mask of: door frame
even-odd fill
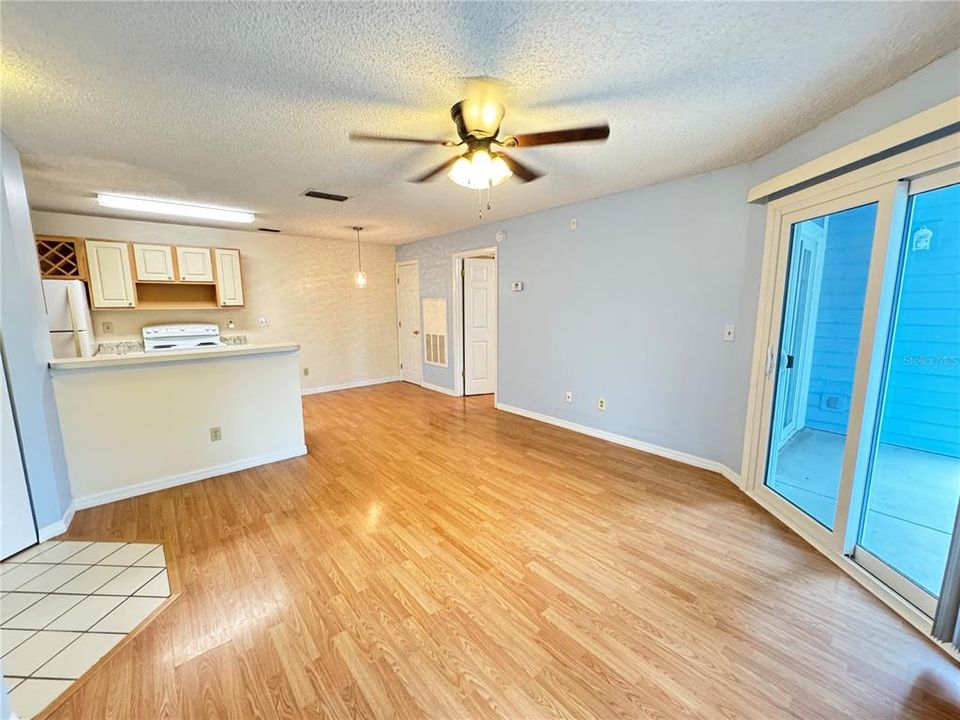
[[[812,254],[812,266],[808,280],[809,286],[806,300],[807,304],[803,311],[799,350],[797,356],[798,377],[794,380],[795,389],[792,407],[783,409],[774,420],[780,426],[779,448],[787,444],[805,423],[812,366],[812,357],[818,316],[824,264],[827,228],[830,219],[825,218],[825,224],[816,237],[809,240],[814,246]],[[789,426],[783,422],[788,412],[790,417]],[[798,276],[794,281],[799,279],[800,265],[796,269]],[[807,242],[806,236],[800,242]],[[787,282],[789,287],[793,282]]]
[[[757,326],[764,346],[762,374],[759,380],[759,411],[753,456],[749,460],[746,477],[748,492],[766,507],[793,526],[804,528],[804,534],[815,539],[817,543],[835,552],[840,550],[846,526],[844,515],[849,502],[849,490],[861,434],[861,423],[865,398],[865,385],[860,366],[873,341],[876,312],[876,269],[885,263],[887,246],[886,237],[893,213],[894,199],[888,182],[827,200],[820,199],[779,213],[771,206],[771,213],[777,215],[777,225],[772,236],[770,272],[773,276],[771,290],[762,299],[768,306],[766,327]],[[877,206],[872,243],[869,276],[866,288],[855,372],[847,422],[847,430],[833,526],[827,528],[765,483],[769,463],[771,424],[774,420],[774,402],[781,359],[779,355],[783,317],[791,259],[793,228],[796,224],[825,215],[873,204]]]
[[[494,399],[495,403],[499,391],[500,348],[499,288],[500,282],[499,261],[496,246],[457,252],[452,254],[452,304],[453,328],[451,348],[449,354],[453,371],[453,395],[460,397],[465,395],[463,346],[464,338],[463,277],[462,273],[463,259],[471,257],[486,257],[492,255],[495,263],[497,290],[495,294],[495,309],[497,320],[496,344],[497,348],[497,379]]]
[[[417,266],[417,312],[421,332],[418,344],[418,352],[420,357],[419,370],[419,379],[416,385],[423,386],[423,349],[422,328],[423,324],[422,311],[422,304],[419,289],[419,260],[412,260],[395,262],[395,289],[396,323],[398,346],[398,378],[404,382],[402,364],[402,343],[400,319],[400,303],[399,272],[400,266]]]
[[[880,422],[883,412],[886,384],[889,379],[890,357],[894,340],[893,333],[903,282],[903,265],[906,261],[910,239],[907,234],[909,218],[905,218],[903,229],[891,251],[887,268],[888,276],[881,302],[876,344],[869,365],[869,393],[864,433],[862,440],[851,509],[858,509],[849,515],[845,534],[843,552],[929,616],[934,616],[937,598],[859,543],[865,513],[870,478],[877,449],[880,443]],[[960,183],[960,167],[952,166],[924,176],[917,180],[905,184],[905,201],[916,195]]]
[[[873,163],[773,199],[768,203],[754,343],[741,462],[741,487],[753,499],[920,631],[929,635],[933,620],[851,557],[850,535],[856,535],[859,512],[851,512],[851,508],[862,509],[866,459],[872,432],[865,428],[864,408],[876,408],[878,388],[872,367],[878,330],[882,330],[890,276],[876,269],[898,259],[907,196],[906,179],[920,187],[924,177],[960,164],[960,137],[955,133],[882,158]],[[885,207],[878,210],[855,375],[846,447],[833,534],[782,498],[779,503],[764,486],[772,402],[768,370],[775,360],[768,352],[774,340],[779,346],[779,336],[770,331],[779,329],[784,290],[781,268],[789,243],[782,243],[784,218],[788,215],[801,215],[804,209],[836,202],[839,208],[856,206],[849,201],[852,195],[872,192],[886,195]],[[936,644],[955,658],[960,658],[943,643]],[[855,433],[860,442],[849,442]],[[821,208],[813,216],[824,213]]]

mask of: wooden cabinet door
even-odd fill
[[[238,250],[216,248],[214,252],[215,262],[217,273],[217,289],[218,305],[223,306],[240,306],[244,305],[240,264],[240,254]]]
[[[137,281],[152,282],[165,282],[174,280],[172,247],[160,245],[135,244],[133,245],[136,274]]]
[[[178,247],[176,249],[180,281],[189,282],[203,282],[210,283],[214,281],[211,260],[211,252],[209,248],[191,247]]]
[[[127,243],[95,240],[86,240],[86,248],[92,304],[96,308],[135,307],[135,298],[130,259],[129,247]]]

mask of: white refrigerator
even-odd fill
[[[84,283],[79,280],[43,280],[43,288],[54,358],[85,357],[95,355],[97,347],[93,335],[93,326]]]

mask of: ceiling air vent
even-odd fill
[[[346,196],[328,193],[312,190],[308,190],[303,194],[308,197],[333,201],[338,202],[343,202],[349,198]]]
[[[258,231],[270,233],[277,233],[282,232],[278,229],[274,228],[263,227],[259,227]]]

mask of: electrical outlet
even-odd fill
[[[566,391],[564,399],[566,403],[572,403],[573,399],[573,393],[570,391]]]
[[[210,438],[211,442],[216,442],[222,440],[222,431],[220,426],[215,426],[210,428]]]
[[[114,331],[114,327],[113,323],[109,321],[102,322],[102,330],[103,334],[112,334]]]
[[[605,411],[606,409],[606,402],[605,398],[601,397],[599,397],[597,403],[597,407],[599,411]]]
[[[266,317],[262,317],[258,319],[258,325],[261,327],[265,327],[269,326],[269,322],[267,318]]]
[[[310,370],[309,367],[304,367],[302,371],[303,376],[307,376],[310,374]]]

